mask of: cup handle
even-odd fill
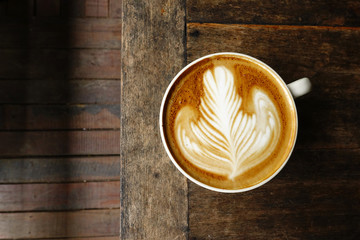
[[[289,89],[294,98],[296,98],[306,94],[306,93],[310,92],[311,88],[311,83],[309,79],[305,77],[297,80],[289,84],[287,84],[287,86]]]

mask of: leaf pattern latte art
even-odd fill
[[[251,113],[247,112],[244,106],[242,97],[237,93],[233,74],[226,67],[218,66],[213,71],[207,70],[203,77],[204,95],[201,99],[199,110],[194,109],[192,106],[184,106],[178,113],[175,120],[175,134],[176,140],[181,152],[187,160],[199,168],[205,171],[225,176],[232,180],[241,174],[260,163],[269,157],[276,147],[280,133],[281,127],[277,109],[265,92],[258,88],[253,87],[247,100],[252,102],[253,107]],[[242,79],[236,79],[238,82]]]

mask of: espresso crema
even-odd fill
[[[183,72],[172,86],[166,100],[163,118],[165,138],[170,151],[177,164],[191,177],[207,185],[217,188],[234,190],[251,187],[265,180],[275,173],[285,162],[293,147],[297,127],[296,112],[289,93],[279,77],[265,65],[246,57],[226,54],[211,57],[198,62]]]

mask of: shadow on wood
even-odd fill
[[[12,0],[0,0],[0,143],[0,201],[2,205],[0,212],[0,239],[19,238],[45,238],[115,236],[119,234],[119,170],[120,86],[120,50],[121,22],[115,19],[97,19],[73,18],[91,16],[100,17],[114,16],[121,8],[117,2],[109,14],[108,3],[113,1]],[[86,181],[100,181],[98,184]],[[89,9],[85,9],[85,1]],[[113,180],[108,182],[102,180]]]

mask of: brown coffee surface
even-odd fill
[[[295,140],[297,124],[296,113],[292,99],[284,84],[273,71],[263,64],[247,57],[229,54],[217,55],[202,60],[193,65],[180,75],[169,91],[165,104],[163,118],[165,137],[170,151],[177,164],[191,177],[211,187],[233,190],[251,187],[269,178],[283,165],[291,151]]]

